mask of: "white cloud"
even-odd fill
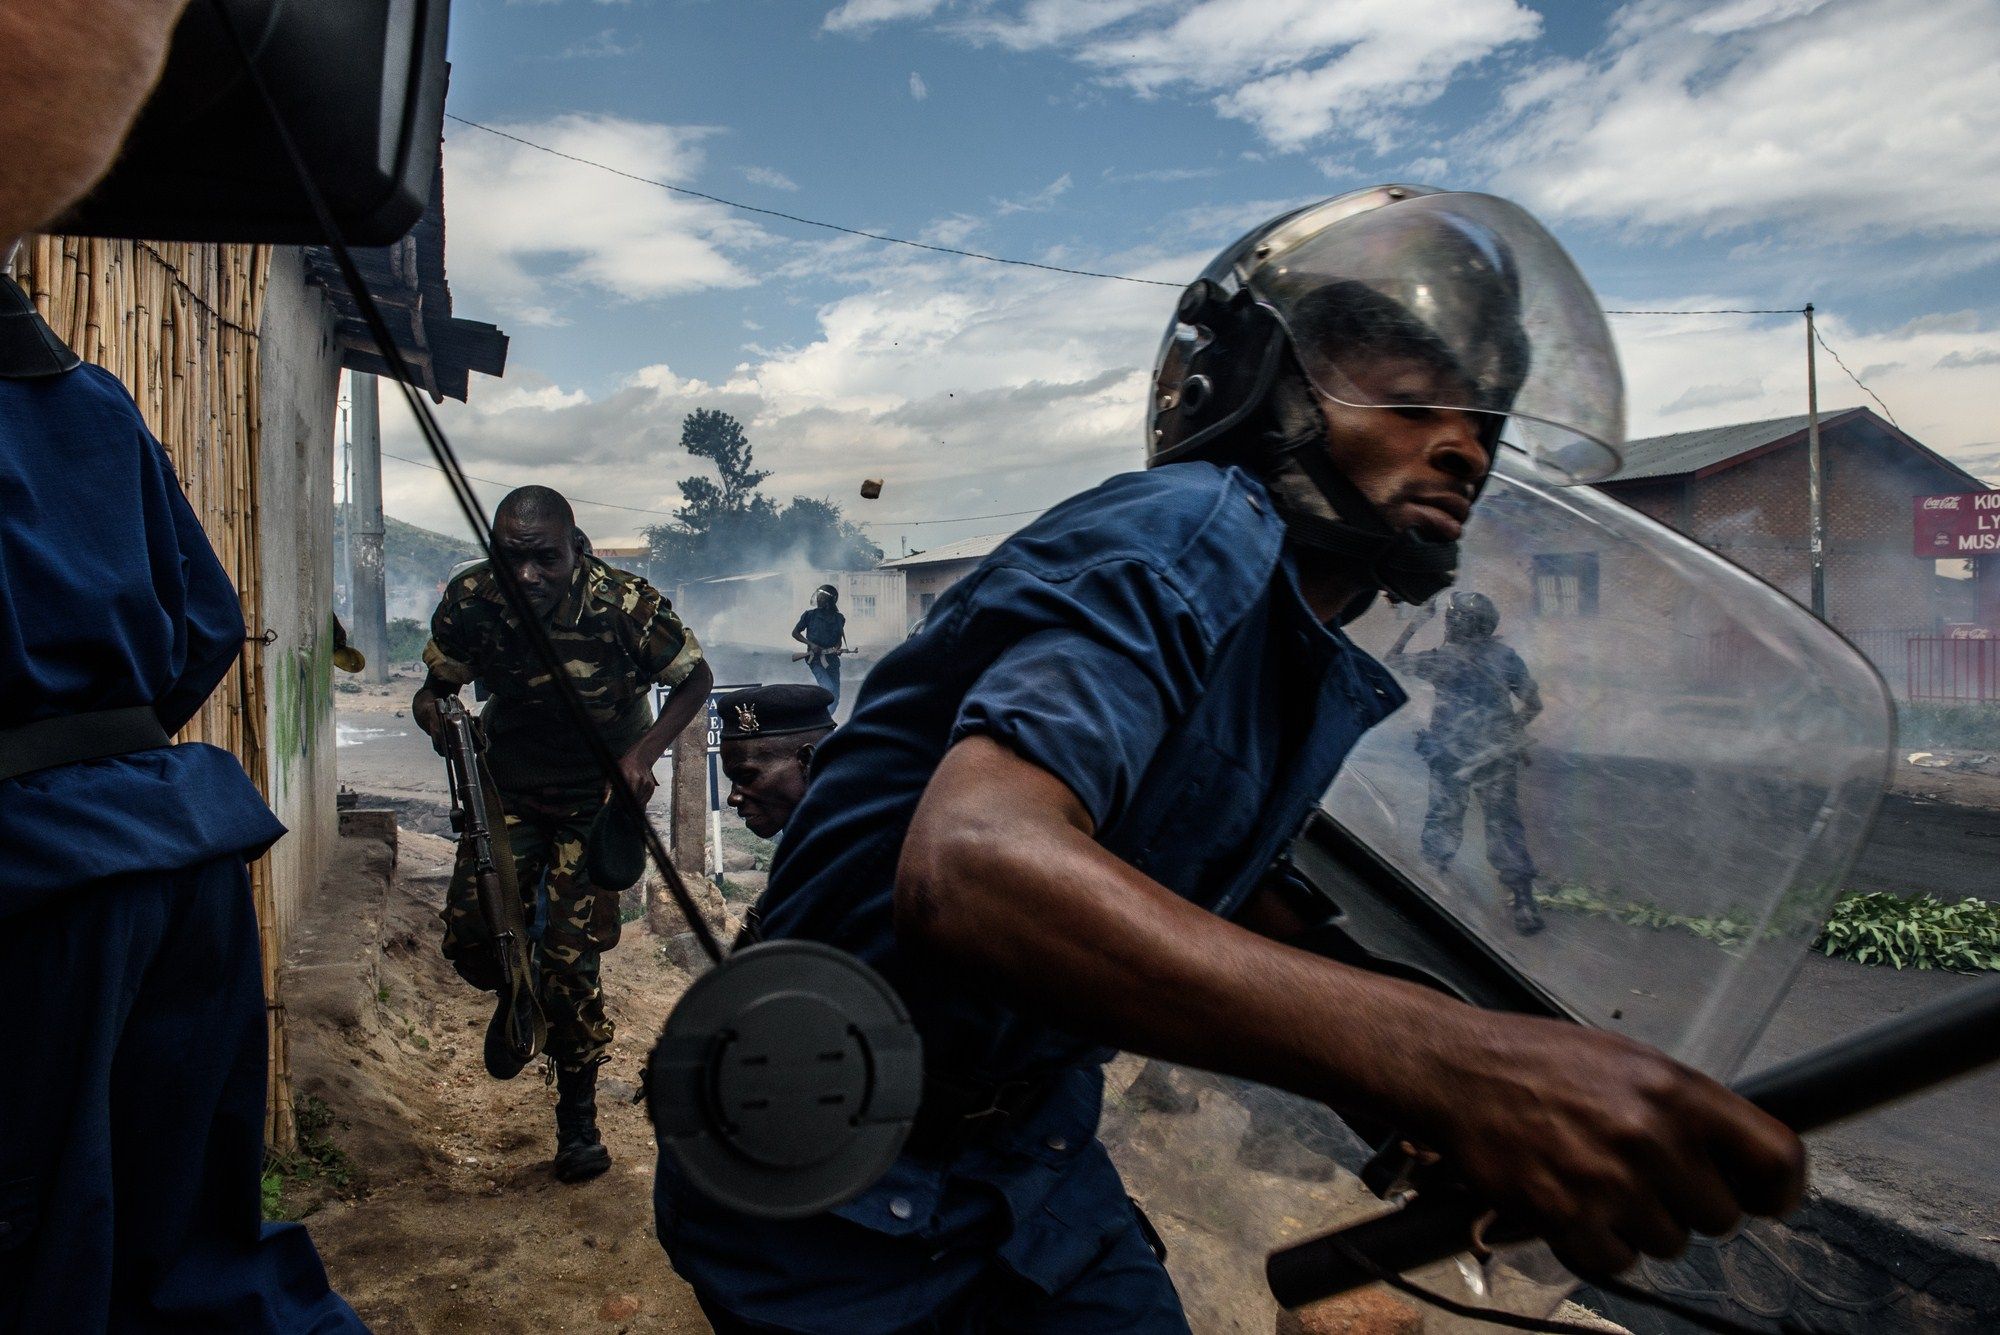
[[[740,169],[744,177],[753,183],[788,192],[793,192],[799,189],[798,184],[786,175],[773,169],[757,166],[748,166]]]
[[[939,8],[942,0],[847,0],[826,15],[822,26],[829,31],[855,31],[885,22],[928,17]]]
[[[1272,145],[1291,150],[1336,135],[1385,146],[1410,110],[1434,101],[1457,76],[1494,53],[1537,35],[1540,17],[1515,0],[1344,0],[1339,4],[1318,0],[1027,0],[1011,7],[990,6],[952,25],[962,36],[1019,50],[1058,48],[1095,70],[1103,81],[1149,96],[1173,91],[1209,95],[1220,114],[1249,122]]]
[[[570,44],[557,55],[559,59],[578,59],[611,58],[633,54],[641,49],[641,44],[636,40],[629,42],[620,42],[614,29],[606,28],[589,37]]]
[[[1752,378],[1730,384],[1692,386],[1686,389],[1673,401],[1659,410],[1665,415],[1697,409],[1711,408],[1753,400],[1759,397],[1763,388],[1761,379]]]
[[[1801,0],[1644,0],[1621,10],[1608,45],[1585,61],[1553,63],[1522,77],[1504,99],[1511,113],[1490,127],[1483,150],[1498,189],[1546,215],[1643,231],[1759,229],[1774,224],[1821,242],[1903,235],[1992,236],[2000,213],[2000,105],[1994,71],[2000,67],[2000,31],[1989,0],[1862,0],[1820,5]]]
[[[526,366],[509,374],[529,378],[518,392],[476,385],[470,405],[445,404],[443,418],[470,472],[510,485],[543,482],[578,497],[670,511],[679,501],[673,482],[700,470],[677,446],[681,420],[695,407],[718,407],[742,419],[762,466],[774,469],[769,494],[827,496],[843,501],[854,518],[890,521],[1040,507],[1142,461],[1142,417],[1148,371],[1175,296],[1173,289],[1081,280],[923,256],[886,258],[872,255],[869,284],[818,309],[815,334],[792,346],[752,351],[744,363],[720,378],[696,379],[665,364],[642,367],[612,391],[593,397],[535,380]],[[399,466],[388,474],[388,508],[400,518],[457,531],[449,500],[435,473]],[[580,521],[600,543],[630,538],[652,518],[579,505]],[[1109,257],[1094,261],[1155,277],[1190,272],[1200,255]],[[420,448],[400,414],[384,414],[393,452],[412,456]],[[848,500],[861,477],[887,477],[890,498],[873,506]],[[974,522],[965,529],[911,529],[912,539],[947,541],[997,527]],[[897,529],[886,524],[874,530],[894,550]]]
[[[994,201],[996,213],[1002,216],[1025,212],[1045,212],[1052,208],[1057,200],[1072,188],[1073,183],[1071,174],[1066,172],[1039,190],[1014,199]]]
[[[764,243],[758,228],[718,205],[691,200],[469,128],[455,128],[445,150],[452,279],[463,303],[524,324],[564,324],[563,297],[583,288],[625,299],[651,299],[682,292],[749,285],[754,280],[728,252]],[[567,115],[536,124],[510,124],[497,127],[577,157],[608,163],[635,174],[672,183],[691,181],[702,163],[701,142],[714,131],[602,117]]]
[[[1953,351],[1940,358],[1935,365],[1939,369],[1966,369],[1975,367],[2000,365],[2000,349],[1988,348],[1982,348],[1969,351]]]
[[[920,102],[927,99],[929,92],[928,85],[919,72],[912,71],[909,76],[908,83],[909,93],[912,99]]]
[[[1633,438],[1804,413],[1807,399],[1801,321],[1796,317],[1745,318],[1718,316],[1675,318],[1615,317],[1611,321],[1626,377]],[[2000,355],[1974,366],[1941,369],[1938,364],[1969,346],[1992,345],[2000,335],[2000,324],[1990,318],[1973,330],[1912,327],[1861,330],[1821,311],[1818,329],[1849,366],[1865,368],[1861,380],[1885,401],[1903,430],[1974,473],[1995,471],[1978,446],[1991,444],[1991,425],[2000,402]],[[1819,400],[1823,413],[1861,405],[1882,410],[1824,351],[1817,358]],[[1745,305],[1740,293],[1699,292],[1645,302],[1613,298],[1606,305],[1697,309]]]

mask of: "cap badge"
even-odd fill
[[[755,733],[761,730],[761,724],[757,716],[755,703],[743,703],[735,706],[738,728],[745,733]]]

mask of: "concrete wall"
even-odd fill
[[[269,854],[281,940],[330,861],[336,826],[335,740],[332,705],[333,483],[338,365],[332,305],[321,289],[307,285],[301,254],[294,248],[274,252],[260,334],[261,422],[258,489],[263,606],[250,631],[275,635],[265,652],[267,718],[263,727],[272,807],[291,832]]]
[[[907,592],[907,619],[912,624],[927,616],[934,601],[959,580],[976,568],[984,558],[979,557],[904,568]]]

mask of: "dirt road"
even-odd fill
[[[394,882],[383,889],[384,844],[368,865],[351,838],[342,842],[343,865],[297,927],[285,984],[297,1094],[322,1100],[337,1118],[330,1137],[352,1164],[353,1181],[306,1218],[337,1287],[380,1335],[507,1335],[565,1331],[702,1332],[709,1328],[653,1237],[650,1198],[654,1148],[644,1110],[630,1102],[645,1053],[688,975],[663,962],[641,923],[628,925],[621,947],[604,957],[604,984],[618,1035],[600,1083],[600,1124],[614,1161],[610,1174],[581,1185],[560,1185],[551,1174],[554,1093],[534,1067],[507,1084],[491,1080],[480,1065],[480,1043],[490,1010],[437,956],[435,910],[450,868],[450,845],[440,837],[405,831]]]

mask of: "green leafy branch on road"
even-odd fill
[[[1826,955],[1868,965],[1963,972],[2000,971],[2000,906],[1974,897],[1950,903],[1928,895],[1901,896],[1884,892],[1850,892],[1839,898],[1829,919],[1814,936],[1813,947]],[[1599,915],[1627,925],[1686,932],[1731,951],[1759,938],[1758,925],[1734,909],[1712,916],[1678,914],[1650,901],[1615,901],[1588,887],[1564,883],[1537,894],[1544,909]]]
[[[1660,930],[1675,929],[1684,931],[1728,949],[1747,944],[1757,933],[1756,925],[1731,910],[1712,916],[1680,915],[1650,901],[1611,902],[1585,886],[1563,884],[1537,894],[1537,901],[1543,908],[1601,915],[1626,924]]]
[[[1923,970],[1936,969],[1960,972],[2000,971],[2000,906],[1974,897],[1948,903],[1925,893],[1906,897],[1887,893],[1851,893],[1840,900],[1814,946],[1825,954],[1862,963]]]

